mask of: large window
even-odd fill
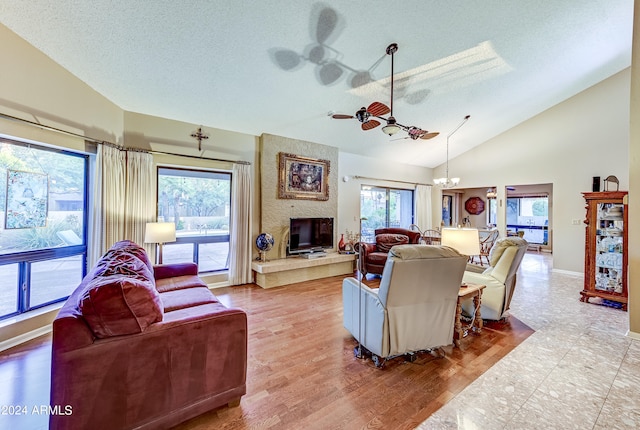
[[[0,319],[18,314],[66,299],[78,285],[86,273],[87,172],[88,166],[88,156],[0,138]]]
[[[533,196],[507,197],[506,213],[507,229],[517,232],[524,231],[524,237],[528,242],[536,244],[548,244],[548,195],[535,195]]]
[[[198,263],[200,273],[228,270],[231,181],[231,173],[161,167],[158,171],[158,220],[176,223],[176,242],[165,244],[163,252],[163,263],[173,263],[191,261]]]
[[[367,186],[361,186],[361,217],[366,218],[362,223],[362,236],[364,241],[372,242],[374,239],[374,230],[378,228],[387,227],[399,227],[408,228],[413,223],[414,215],[413,210],[414,206],[413,197],[413,191],[409,190],[388,188]]]

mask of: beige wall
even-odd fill
[[[0,112],[20,118],[72,132],[77,134],[115,143],[122,143],[123,133],[123,117],[121,109],[5,27],[0,24],[0,56],[3,60],[0,75]],[[5,120],[0,120],[0,133],[29,140],[41,141],[82,151],[86,149],[82,139],[78,139]]]
[[[591,190],[592,177],[614,175],[620,179],[620,190],[629,190],[629,99],[631,71],[627,69],[555,106],[450,161],[450,169],[461,176],[461,187],[468,188],[497,186],[498,200],[504,202],[505,186],[548,183],[553,184],[553,263],[555,269],[582,273],[584,262],[584,225],[572,225],[572,219],[585,219],[585,206],[581,192]],[[504,225],[504,204],[498,206],[498,224]],[[438,177],[444,175],[444,164],[436,169],[433,176]],[[440,219],[438,208],[434,207],[434,221]],[[434,204],[438,203],[438,193],[434,193]],[[466,127],[473,127],[471,121]]]
[[[337,209],[338,203],[338,149],[334,147],[267,134],[262,134],[260,141],[261,196],[260,215],[261,223],[260,232],[267,232],[273,235],[275,242],[274,248],[266,257],[270,259],[286,257],[287,233],[290,217],[334,217],[334,245],[337,246],[336,229],[338,213]],[[328,201],[288,199],[278,199],[278,176],[279,156],[280,152],[329,161],[330,165],[329,174],[329,197]]]
[[[460,223],[464,217],[468,217],[472,228],[486,228],[489,206],[486,196],[487,190],[490,187],[483,187],[481,188],[475,188],[465,189],[463,193],[460,196],[460,210],[461,216]],[[467,200],[474,197],[480,198],[484,204],[484,210],[478,215],[471,214],[466,210],[465,205]]]
[[[628,281],[629,289],[629,303],[628,307],[630,320],[630,334],[640,340],[640,245],[640,196],[640,0],[636,0],[634,14],[634,30],[631,89],[630,114],[630,142],[628,155],[629,175],[629,229],[628,236],[630,245],[628,249],[629,277]]]

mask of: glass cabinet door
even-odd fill
[[[595,279],[594,281],[595,289],[599,291],[615,293],[619,294],[623,292],[623,278],[624,274],[623,265],[623,252],[625,248],[623,241],[624,223],[623,212],[624,208],[623,204],[607,203],[599,203],[597,206],[597,214],[595,266]]]

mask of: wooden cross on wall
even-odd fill
[[[196,138],[198,141],[198,150],[201,151],[201,144],[202,140],[205,140],[209,138],[209,136],[202,133],[201,127],[199,127],[197,131],[191,134],[191,137]]]

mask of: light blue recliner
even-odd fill
[[[373,361],[379,368],[389,358],[409,353],[436,348],[452,343],[458,294],[466,265],[467,257],[446,246],[409,244],[394,246],[390,251],[383,271],[379,289],[372,289],[364,284],[360,287],[357,278],[346,278],[343,282],[344,327],[372,354]]]

